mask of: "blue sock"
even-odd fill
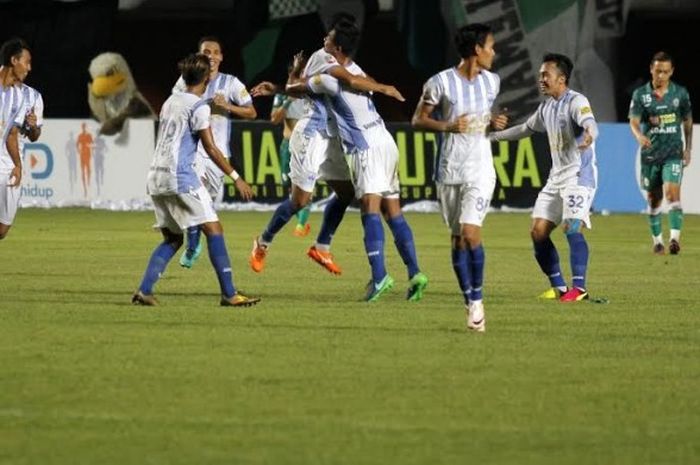
[[[485,253],[482,245],[480,244],[476,249],[467,249],[467,264],[470,276],[470,300],[481,300],[483,297],[483,290],[482,292],[485,260]]]
[[[572,273],[573,286],[581,289],[585,289],[585,278],[587,269],[587,265],[589,253],[588,246],[582,233],[572,233],[566,235],[570,249],[570,261]]]
[[[467,249],[458,249],[452,248],[452,265],[460,288],[465,299],[465,303],[469,303],[469,273],[467,265]]]
[[[372,278],[375,283],[379,283],[386,276],[386,272],[384,260],[384,232],[381,218],[379,214],[362,214],[362,222],[364,230],[364,240],[365,248],[371,268],[372,274]]]
[[[221,293],[224,297],[229,298],[235,295],[236,291],[233,282],[232,270],[230,260],[227,252],[223,235],[217,234],[207,236],[208,251],[210,260],[215,270],[220,285]]]
[[[273,241],[275,235],[289,222],[291,218],[296,212],[290,199],[286,199],[278,206],[264,231],[261,236],[263,241],[268,242],[268,243]]]
[[[201,233],[201,227],[198,225],[187,228],[187,249],[190,253],[194,253],[194,252],[199,244]]]
[[[156,247],[151,256],[141,283],[138,289],[144,294],[149,295],[153,295],[153,287],[158,280],[165,269],[168,263],[177,251],[177,249],[167,242],[163,242]]]
[[[316,241],[319,244],[330,245],[332,238],[340,224],[343,218],[349,204],[336,196],[333,196],[324,209],[323,220]]]
[[[535,257],[541,269],[549,278],[551,286],[555,288],[565,288],[566,284],[561,272],[559,261],[559,256],[556,248],[550,237],[548,237],[544,240],[538,242],[533,240],[533,244]]]
[[[387,222],[392,232],[397,250],[407,268],[409,280],[420,271],[418,265],[412,231],[409,225],[406,221],[402,214],[389,219],[388,218]]]

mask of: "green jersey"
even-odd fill
[[[633,94],[629,111],[629,118],[640,118],[642,133],[651,140],[650,148],[641,148],[642,163],[660,163],[667,159],[681,159],[683,154],[682,122],[691,115],[691,104],[688,92],[683,86],[670,82],[666,94],[659,99],[650,82],[636,89]]]

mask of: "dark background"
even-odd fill
[[[0,1],[0,39],[4,40],[16,35],[26,38],[33,50],[33,70],[26,82],[42,91],[46,104],[45,117],[86,117],[90,114],[86,98],[89,62],[97,54],[106,51],[117,51],[125,56],[140,90],[158,111],[177,78],[176,62],[187,53],[195,51],[197,40],[204,35],[216,35],[223,41],[225,58],[221,71],[238,75],[250,87],[263,79],[281,81],[285,78],[288,59],[297,50],[303,49],[311,52],[321,47],[325,29],[318,14],[311,14],[284,21],[272,65],[246,81],[242,49],[266,21],[266,1],[239,1],[229,8],[210,10],[199,8],[184,12],[150,8],[120,11],[117,0],[62,2],[47,0]],[[692,98],[700,94],[700,80],[694,78],[699,72],[700,41],[689,40],[700,23],[700,1],[696,11],[687,7],[683,11],[631,9],[628,17],[625,36],[615,40],[609,54],[609,64],[616,77],[616,105],[620,120],[625,121],[631,90],[648,79],[649,59],[655,51],[664,49],[677,59],[674,80],[688,87]],[[367,1],[362,40],[356,57],[366,71],[380,81],[394,83],[405,95],[407,102],[403,104],[378,96],[377,104],[385,119],[393,121],[409,121],[426,77],[453,63],[446,61],[451,52],[435,48],[435,64],[420,70],[411,67],[408,58],[410,40],[403,29],[407,11],[415,1],[397,1],[396,11],[379,13],[375,2]],[[432,37],[425,39],[444,43],[445,30],[438,15],[422,14],[421,20],[431,23]],[[270,99],[258,99],[255,103],[261,118],[269,113]]]

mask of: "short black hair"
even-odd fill
[[[565,55],[556,53],[546,53],[542,58],[543,63],[550,62],[554,63],[560,72],[564,75],[565,79],[565,83],[568,85],[570,77],[572,73],[574,67],[573,63],[571,59]]]
[[[671,66],[674,67],[674,61],[671,55],[668,53],[664,51],[659,51],[653,55],[652,59],[650,64],[653,65],[656,61],[663,62],[670,62]]]
[[[346,19],[342,19],[333,26],[333,30],[335,31],[334,44],[339,47],[340,47],[343,53],[348,56],[353,54],[357,48],[360,35],[360,30],[356,23],[349,21]]]
[[[179,61],[178,66],[179,70],[184,81],[187,86],[193,86],[201,83],[206,79],[210,72],[210,65],[208,57],[202,54],[191,54]]]
[[[205,36],[199,39],[197,47],[197,52],[201,51],[201,47],[204,42],[214,42],[218,44],[223,54],[223,47],[222,43],[218,37],[211,35],[207,36]]]
[[[17,37],[8,40],[4,42],[0,48],[0,56],[2,59],[2,66],[11,66],[11,59],[21,54],[24,49],[30,51],[29,47],[25,40]]]
[[[468,58],[476,55],[476,46],[478,45],[484,47],[488,36],[494,34],[491,26],[481,23],[475,23],[459,28],[455,36],[455,43],[459,54],[461,58]]]

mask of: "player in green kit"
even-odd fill
[[[674,70],[673,58],[665,52],[658,52],[653,56],[650,67],[651,81],[635,90],[633,94],[629,112],[630,126],[633,134],[641,148],[641,176],[642,186],[647,192],[649,208],[649,222],[653,239],[653,253],[662,255],[665,253],[661,223],[661,205],[665,194],[669,207],[668,211],[670,230],[669,252],[674,255],[680,253],[680,236],[683,220],[683,213],[680,199],[683,168],[690,163],[692,140],[692,115],[690,98],[686,89],[670,80]],[[684,147],[682,135],[686,138]]]

